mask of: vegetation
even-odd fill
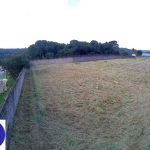
[[[20,72],[22,69],[23,68],[29,68],[30,66],[29,60],[28,59],[25,53],[17,53],[15,54],[13,53],[8,55],[3,58],[4,57],[0,57],[0,66],[2,66],[2,67],[6,72],[5,74],[1,75],[0,74],[0,78],[4,78],[5,75],[5,77],[8,81],[7,82],[7,91],[5,91],[2,93],[0,93],[0,105],[1,105],[5,98],[8,93],[8,92],[14,83],[14,81],[18,76]]]
[[[142,54],[142,51],[133,49],[132,50],[124,48],[120,48],[116,40],[112,41],[103,43],[99,43],[93,39],[90,43],[76,40],[71,40],[69,44],[64,44],[51,41],[41,40],[38,41],[36,41],[35,44],[30,45],[28,48],[28,55],[29,59],[46,59],[62,57],[76,56],[89,55],[97,54],[106,55],[111,55],[109,54],[117,55],[128,56],[132,54],[130,53],[135,53],[139,56],[143,55]]]
[[[17,78],[19,74],[23,67],[24,68],[29,68],[30,66],[30,65],[29,61],[25,55],[16,54],[14,55],[8,55],[6,58],[1,61],[1,64],[4,70],[7,70],[7,74],[8,74],[15,79]]]
[[[5,74],[7,73],[5,73],[1,76],[0,77],[2,79],[6,78],[6,75],[7,77],[7,82],[6,87],[7,85],[7,91],[5,91],[2,93],[0,93],[0,106],[1,106],[6,96],[10,90],[10,89],[13,85],[14,84],[14,80],[11,76],[7,75]]]
[[[21,146],[25,149],[52,149],[56,150],[61,149],[72,150],[70,149],[81,150],[146,150],[150,148],[149,142],[150,140],[150,114],[149,116],[150,104],[149,92],[150,86],[150,59],[144,58],[137,58],[136,60],[132,59],[123,59],[75,63],[32,66],[26,74],[22,93],[14,123],[14,127],[11,140],[10,149],[20,149]]]
[[[15,48],[17,49],[14,48],[10,49],[12,48],[6,49],[8,48],[3,49],[5,48],[0,48],[0,57],[3,57],[1,58],[8,56],[6,55],[12,54],[23,53],[27,51],[27,48]]]
[[[144,53],[140,50],[137,51],[137,56],[142,56],[142,53]]]
[[[121,56],[129,56],[130,54],[128,52],[121,49],[120,48],[119,53]]]
[[[132,50],[132,54],[136,54],[138,56],[142,56],[142,51],[141,50],[137,50],[133,48]]]
[[[1,56],[0,59],[0,67],[2,64],[3,58]]]
[[[119,46],[117,43],[117,41],[113,41],[102,43],[98,43],[97,41],[93,40],[89,43],[75,40],[70,41],[70,44],[62,44],[55,42],[43,40],[40,40],[36,42],[28,47],[28,55],[30,59],[34,59],[51,58],[59,57],[74,56],[88,55],[95,54],[112,54],[119,55]]]

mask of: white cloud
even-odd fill
[[[4,1],[0,0],[0,16],[1,20],[0,31],[0,47],[27,47],[31,44],[33,44],[36,40],[40,40],[44,39],[50,41],[55,41],[60,42],[69,43],[70,40],[75,39],[89,42],[94,39],[100,42],[103,42],[113,40],[117,40],[120,46],[123,47],[142,49],[150,49],[149,41],[148,37],[150,33],[150,28],[149,30],[150,23],[148,19],[149,17],[150,11],[148,7],[149,0],[95,0],[32,0],[6,0]]]

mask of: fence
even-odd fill
[[[18,101],[20,97],[22,86],[23,83],[26,70],[24,69],[23,68],[19,75],[14,85],[11,89],[11,90],[5,100],[0,110],[0,119],[5,119],[6,121],[6,148],[7,150],[9,149],[9,145],[11,137],[12,128],[17,106],[18,105]]]
[[[34,60],[30,62],[32,65],[40,65],[53,64],[64,63],[79,62],[89,61],[102,60],[118,59],[119,59],[134,58],[131,56],[126,56],[110,55],[105,55],[107,56],[103,55],[98,55],[94,56],[86,56],[76,57],[62,58],[50,59],[38,60]]]

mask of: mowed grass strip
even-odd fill
[[[80,150],[100,150],[98,149],[107,150],[146,150],[150,148],[150,127],[150,90],[150,59],[141,58],[139,59],[109,60],[77,63],[59,64],[34,66],[27,72],[24,85],[15,120],[10,148],[16,150],[25,147],[24,149],[42,149],[69,150],[73,149]]]

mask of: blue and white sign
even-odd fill
[[[6,121],[4,120],[0,120],[0,150],[6,150]]]

